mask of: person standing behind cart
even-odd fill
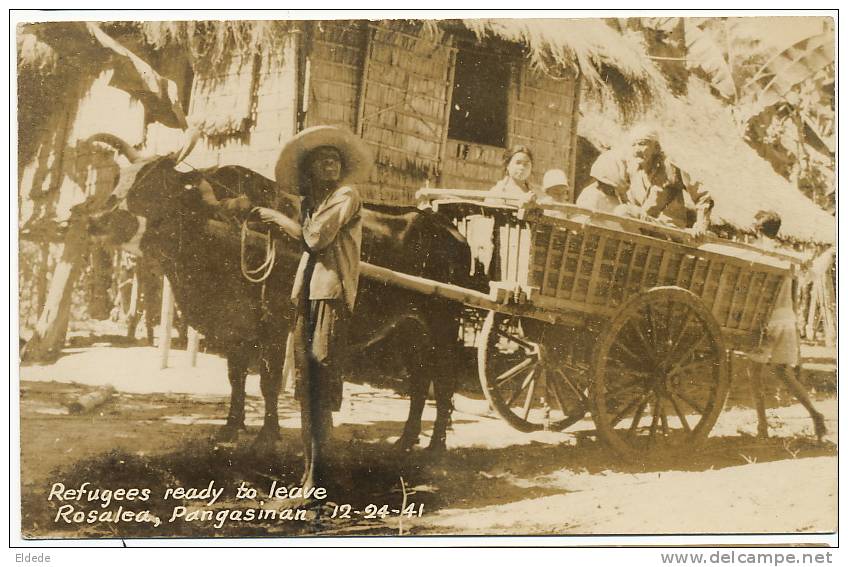
[[[794,301],[793,284],[794,278],[788,275],[782,282],[777,294],[776,302],[758,347],[749,358],[754,363],[751,373],[751,382],[754,393],[758,420],[758,437],[768,438],[768,424],[765,411],[764,386],[763,375],[767,367],[771,369],[805,408],[813,420],[815,435],[820,441],[827,432],[824,416],[815,408],[799,379],[801,369],[800,364],[800,338]],[[755,228],[760,238],[756,244],[767,249],[777,250],[775,239],[781,225],[780,215],[771,211],[759,211],[755,217]]]
[[[332,412],[341,408],[343,382],[341,369],[345,356],[347,328],[357,296],[362,234],[361,200],[357,192],[349,183],[365,178],[372,162],[361,140],[350,132],[330,126],[319,126],[303,130],[285,145],[276,166],[277,185],[303,196],[300,225],[279,212],[268,208],[259,208],[260,219],[277,226],[302,243],[303,252],[293,285],[292,298],[299,307],[294,332],[296,378],[295,393],[300,401],[305,463],[303,489],[322,485],[324,478],[323,459],[332,428]]]

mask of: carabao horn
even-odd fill
[[[126,157],[131,162],[136,162],[143,158],[140,152],[134,148],[128,143],[122,139],[112,134],[104,133],[98,133],[89,137],[86,141],[90,143],[95,142],[103,143],[112,147],[119,153]]]
[[[198,128],[192,127],[185,131],[185,142],[183,146],[176,154],[175,160],[177,164],[181,163],[192,151],[203,132]]]

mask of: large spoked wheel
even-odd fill
[[[728,394],[729,382],[726,353],[719,325],[700,299],[689,291],[674,287],[658,287],[630,299],[600,335],[595,351],[592,396],[593,415],[599,435],[615,450],[628,458],[638,458],[648,453],[677,453],[690,450],[705,440],[719,416]]]
[[[531,319],[490,311],[483,326],[478,349],[478,370],[483,392],[495,412],[512,426],[523,433],[546,429],[556,431],[564,429],[584,418],[589,410],[587,383],[588,365],[581,367],[567,356],[564,347],[568,342],[569,334],[567,329]]]

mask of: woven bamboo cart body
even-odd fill
[[[622,454],[637,455],[654,446],[691,448],[706,438],[722,409],[729,386],[729,351],[755,348],[768,321],[780,289],[792,272],[791,258],[712,237],[697,242],[684,231],[635,220],[590,212],[571,205],[552,205],[543,212],[467,191],[421,190],[421,203],[451,217],[486,264],[471,267],[484,272],[489,280],[491,305],[476,339],[481,383],[492,407],[513,426],[524,431],[570,427],[591,413],[601,437]]]
[[[749,251],[749,260],[741,257],[715,251],[715,244],[696,247],[648,236],[562,219],[541,218],[530,232],[531,237],[528,285],[532,291],[532,302],[539,307],[588,313],[608,318],[628,299],[639,293],[660,286],[674,286],[690,291],[702,301],[716,319],[730,347],[746,349],[756,342],[770,315],[778,289],[789,273],[786,263]]]

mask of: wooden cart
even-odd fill
[[[479,377],[484,394],[494,410],[518,431],[562,430],[591,415],[602,438],[620,454],[636,459],[646,451],[691,450],[706,438],[718,418],[728,395],[731,351],[749,351],[757,345],[785,278],[791,277],[793,258],[712,237],[696,243],[686,232],[649,223],[587,211],[571,205],[546,206],[546,212],[470,190],[422,189],[419,193],[420,204],[453,218],[478,256],[490,261],[483,275],[489,285],[489,293],[406,274],[361,262],[361,276],[411,290],[465,304],[480,322],[473,342],[478,350]],[[210,220],[210,230],[226,234],[228,227]],[[278,254],[299,255],[280,246]],[[257,234],[248,238],[262,243]]]
[[[562,430],[591,415],[602,438],[619,453],[633,457],[647,450],[690,450],[707,437],[722,410],[729,391],[729,353],[735,350],[748,351],[758,343],[781,284],[791,273],[791,260],[749,246],[712,238],[698,244],[685,232],[639,221],[589,212],[570,205],[553,206],[542,214],[501,201],[482,198],[479,192],[423,189],[419,193],[420,204],[453,217],[472,245],[485,248],[486,235],[472,234],[476,230],[488,230],[492,248],[475,254],[491,258],[488,303],[475,296],[464,303],[487,310],[477,341],[480,384],[493,409],[514,428],[527,432],[542,429]]]

